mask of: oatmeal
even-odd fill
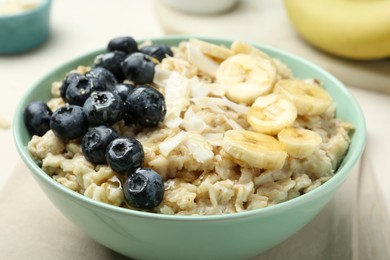
[[[204,215],[233,213],[266,207],[289,200],[311,191],[330,179],[335,174],[349,146],[352,125],[337,118],[335,103],[317,79],[299,79],[280,61],[245,43],[237,41],[230,46],[221,46],[191,38],[168,50],[162,50],[151,43],[145,44],[146,61],[140,65],[145,71],[152,70],[152,74],[132,76],[132,63],[125,57],[123,73],[112,66],[112,71],[119,82],[128,86],[115,92],[123,97],[126,105],[110,103],[111,111],[116,112],[109,124],[103,122],[97,114],[92,125],[110,125],[86,134],[83,138],[63,137],[51,123],[42,136],[34,135],[28,145],[29,151],[49,176],[66,187],[95,200],[121,207],[140,208],[161,214]],[[70,72],[64,81],[52,83],[52,98],[43,110],[57,111],[61,108],[69,107],[68,100],[79,102],[80,97],[73,98],[68,92],[64,95],[63,86],[72,80],[72,73],[83,79],[96,69],[81,66]],[[149,177],[164,186],[161,191],[158,186],[152,188],[154,198],[159,198],[157,202],[143,203],[150,194],[139,196],[128,194],[143,177],[128,184],[124,176],[132,176],[140,167],[159,174]],[[107,154],[118,136],[124,137],[123,147],[130,142],[138,157],[122,166]],[[138,113],[139,107],[129,108],[129,104],[139,102],[129,97],[136,92],[145,92],[157,102],[152,104],[155,113]],[[88,153],[86,135],[93,139],[97,133],[106,133],[110,128],[116,135],[104,134],[107,150]],[[92,91],[80,105],[86,111],[90,111],[87,104],[95,94],[94,100],[110,99],[110,94],[96,94]],[[107,53],[96,59],[103,64],[107,61]],[[108,48],[108,54],[118,45],[115,41]],[[86,112],[88,119],[79,119],[91,122],[91,112]],[[125,110],[127,114],[120,118],[121,110]]]
[[[42,4],[42,0],[0,0],[0,15],[12,15],[31,10],[38,7],[38,6]]]

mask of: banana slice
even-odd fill
[[[321,136],[317,133],[313,131],[307,129],[299,128],[286,128],[279,132],[278,137],[279,142],[282,144],[289,155],[296,158],[304,158],[312,154],[320,145],[322,141]]]
[[[332,99],[330,95],[319,85],[313,82],[307,82],[300,80],[284,79],[286,80],[279,80],[276,84],[274,89],[274,93],[278,93],[286,97],[292,101],[295,105],[297,107],[298,115],[317,115],[321,114],[327,110],[332,103]]]
[[[226,97],[232,101],[238,103],[243,103],[247,105],[251,105],[257,97],[268,93],[272,90],[276,77],[276,68],[270,60],[262,58],[258,56],[245,54],[238,54],[230,57],[221,63],[216,73],[216,82],[227,86]]]
[[[200,51],[209,56],[219,59],[224,60],[231,56],[232,56],[236,53],[222,45],[218,45],[207,42],[197,39],[193,38],[189,40],[189,42],[200,49]]]
[[[234,52],[239,53],[247,54],[252,55],[257,55],[260,57],[270,59],[270,57],[265,53],[249,44],[246,43],[238,40],[236,40],[231,44],[231,48]]]
[[[258,97],[252,105],[247,115],[247,120],[254,130],[265,134],[274,135],[280,132],[283,128],[289,127],[293,125],[297,117],[297,110],[294,104],[285,98],[280,95],[276,94],[270,94]]]
[[[281,169],[285,162],[287,155],[280,144],[277,139],[271,136],[245,130],[230,130],[225,133],[222,143],[223,150],[234,158],[247,164],[255,168],[274,170]]]

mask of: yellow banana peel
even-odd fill
[[[293,25],[297,31],[304,39],[318,48],[338,56],[354,59],[363,60],[376,59],[390,57],[390,0],[285,0],[285,6],[290,19]]]

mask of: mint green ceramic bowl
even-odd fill
[[[48,39],[50,32],[50,11],[52,0],[42,0],[42,3],[37,7],[30,10],[19,13],[8,15],[0,15],[0,54],[13,54],[27,51],[40,45]]]
[[[59,210],[71,221],[96,241],[124,255],[138,259],[241,259],[253,256],[270,248],[286,239],[307,224],[326,204],[335,192],[345,180],[362,153],[365,143],[365,124],[363,116],[358,104],[342,83],[321,68],[298,57],[271,47],[260,45],[255,45],[271,56],[278,58],[289,66],[297,77],[314,77],[321,80],[334,99],[338,107],[337,116],[352,123],[356,127],[349,150],[336,175],[330,180],[318,188],[302,196],[277,205],[262,209],[227,215],[205,216],[177,216],[153,214],[116,207],[95,201],[69,190],[46,175],[33,160],[26,149],[30,137],[25,128],[22,117],[23,109],[29,102],[37,100],[48,100],[50,96],[50,86],[52,81],[62,79],[66,72],[80,65],[90,65],[95,57],[100,51],[91,53],[76,59],[58,68],[51,72],[29,90],[21,101],[16,112],[13,130],[17,148],[22,158],[43,190]],[[156,43],[174,45],[189,37],[165,37],[150,40]],[[232,40],[208,38],[201,38],[210,42],[229,45]]]

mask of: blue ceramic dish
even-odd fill
[[[0,54],[12,54],[27,51],[38,46],[47,40],[49,36],[50,26],[49,20],[50,16],[50,8],[53,0],[42,0],[42,3],[36,8],[20,13],[8,15],[0,15]]]

